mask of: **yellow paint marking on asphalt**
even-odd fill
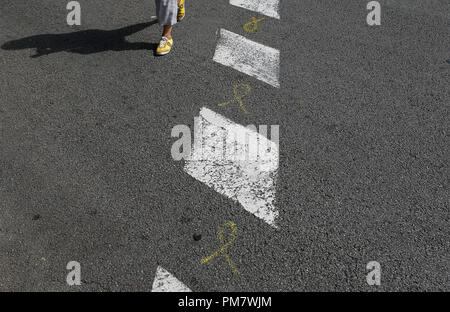
[[[252,33],[257,31],[258,29],[258,23],[265,19],[266,18],[257,19],[254,17],[252,17],[252,21],[249,22],[244,25],[243,27],[245,31],[250,32]]]
[[[204,264],[215,258],[220,255],[223,255],[234,273],[239,275],[240,273],[235,266],[231,259],[227,253],[227,250],[232,244],[235,240],[237,235],[237,227],[235,223],[231,221],[229,221],[219,228],[218,234],[218,239],[221,244],[223,244],[219,249],[209,256],[201,259],[201,264]],[[226,243],[224,240],[224,231],[226,226],[231,228],[231,234],[229,239]]]
[[[235,99],[229,101],[224,103],[218,104],[218,106],[225,106],[232,103],[237,102],[240,106],[243,111],[247,114],[248,112],[242,100],[242,98],[243,98],[248,95],[251,91],[251,89],[249,85],[247,84],[242,84],[242,83],[234,86],[234,88],[233,92],[235,97]],[[239,91],[240,88],[244,88],[246,89],[244,93],[242,95]]]

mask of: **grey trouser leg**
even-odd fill
[[[156,6],[156,13],[158,20],[158,22],[161,26],[166,25],[173,25],[177,23],[177,17],[178,7],[177,0],[155,0]]]

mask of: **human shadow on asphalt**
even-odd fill
[[[69,52],[81,54],[89,54],[110,51],[143,50],[151,50],[156,51],[157,44],[144,42],[127,42],[126,37],[142,30],[156,23],[157,20],[133,25],[113,30],[104,30],[94,29],[62,34],[45,34],[32,36],[10,41],[3,44],[0,48],[7,50],[36,49],[36,54],[30,56],[34,58],[59,52]]]

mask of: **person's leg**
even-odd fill
[[[173,44],[172,33],[173,25],[184,18],[185,10],[184,4],[185,0],[156,0],[157,15],[159,24],[163,26],[162,38],[156,52],[160,55],[164,55],[170,52],[171,48]]]
[[[155,0],[158,22],[163,28],[163,32],[161,40],[156,52],[159,55],[164,55],[170,52],[173,44],[172,33],[172,28],[177,22],[178,4],[178,0]]]
[[[172,38],[171,34],[173,26],[171,25],[164,25],[163,30],[162,36],[167,38],[170,39]]]
[[[158,21],[158,23],[162,26],[172,26],[176,24],[177,22],[178,4],[178,0],[155,0],[156,6],[156,10]]]
[[[184,17],[185,13],[185,9],[184,4],[185,0],[177,0],[177,22],[181,21]],[[173,25],[164,25],[163,27],[163,31],[162,36],[171,39],[172,37],[171,33],[173,28]]]

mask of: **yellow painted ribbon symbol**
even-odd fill
[[[215,252],[209,256],[202,259],[201,260],[201,264],[204,264],[208,262],[218,256],[222,254],[223,254],[228,263],[235,274],[240,274],[240,273],[234,265],[231,259],[227,253],[226,252],[227,250],[232,244],[236,238],[237,234],[237,227],[235,223],[231,221],[227,221],[224,225],[220,227],[217,236],[218,234],[218,239],[221,244],[223,244],[221,248],[220,248]],[[223,235],[224,234],[225,226],[226,226],[230,227],[232,232],[231,233],[229,240],[225,243]]]
[[[235,102],[239,103],[240,106],[243,111],[247,114],[248,112],[243,103],[242,98],[243,98],[250,93],[251,89],[249,85],[245,84],[237,84],[239,85],[235,85],[234,88],[233,92],[235,97],[235,99],[224,103],[218,104],[218,106],[225,106],[234,102]],[[242,87],[246,89],[245,93],[241,94],[239,92],[239,88],[243,88]]]
[[[247,23],[243,26],[244,30],[248,32],[256,32],[258,29],[258,23],[265,19],[264,18],[258,19],[257,19],[254,17],[252,17],[252,21],[251,21]]]

